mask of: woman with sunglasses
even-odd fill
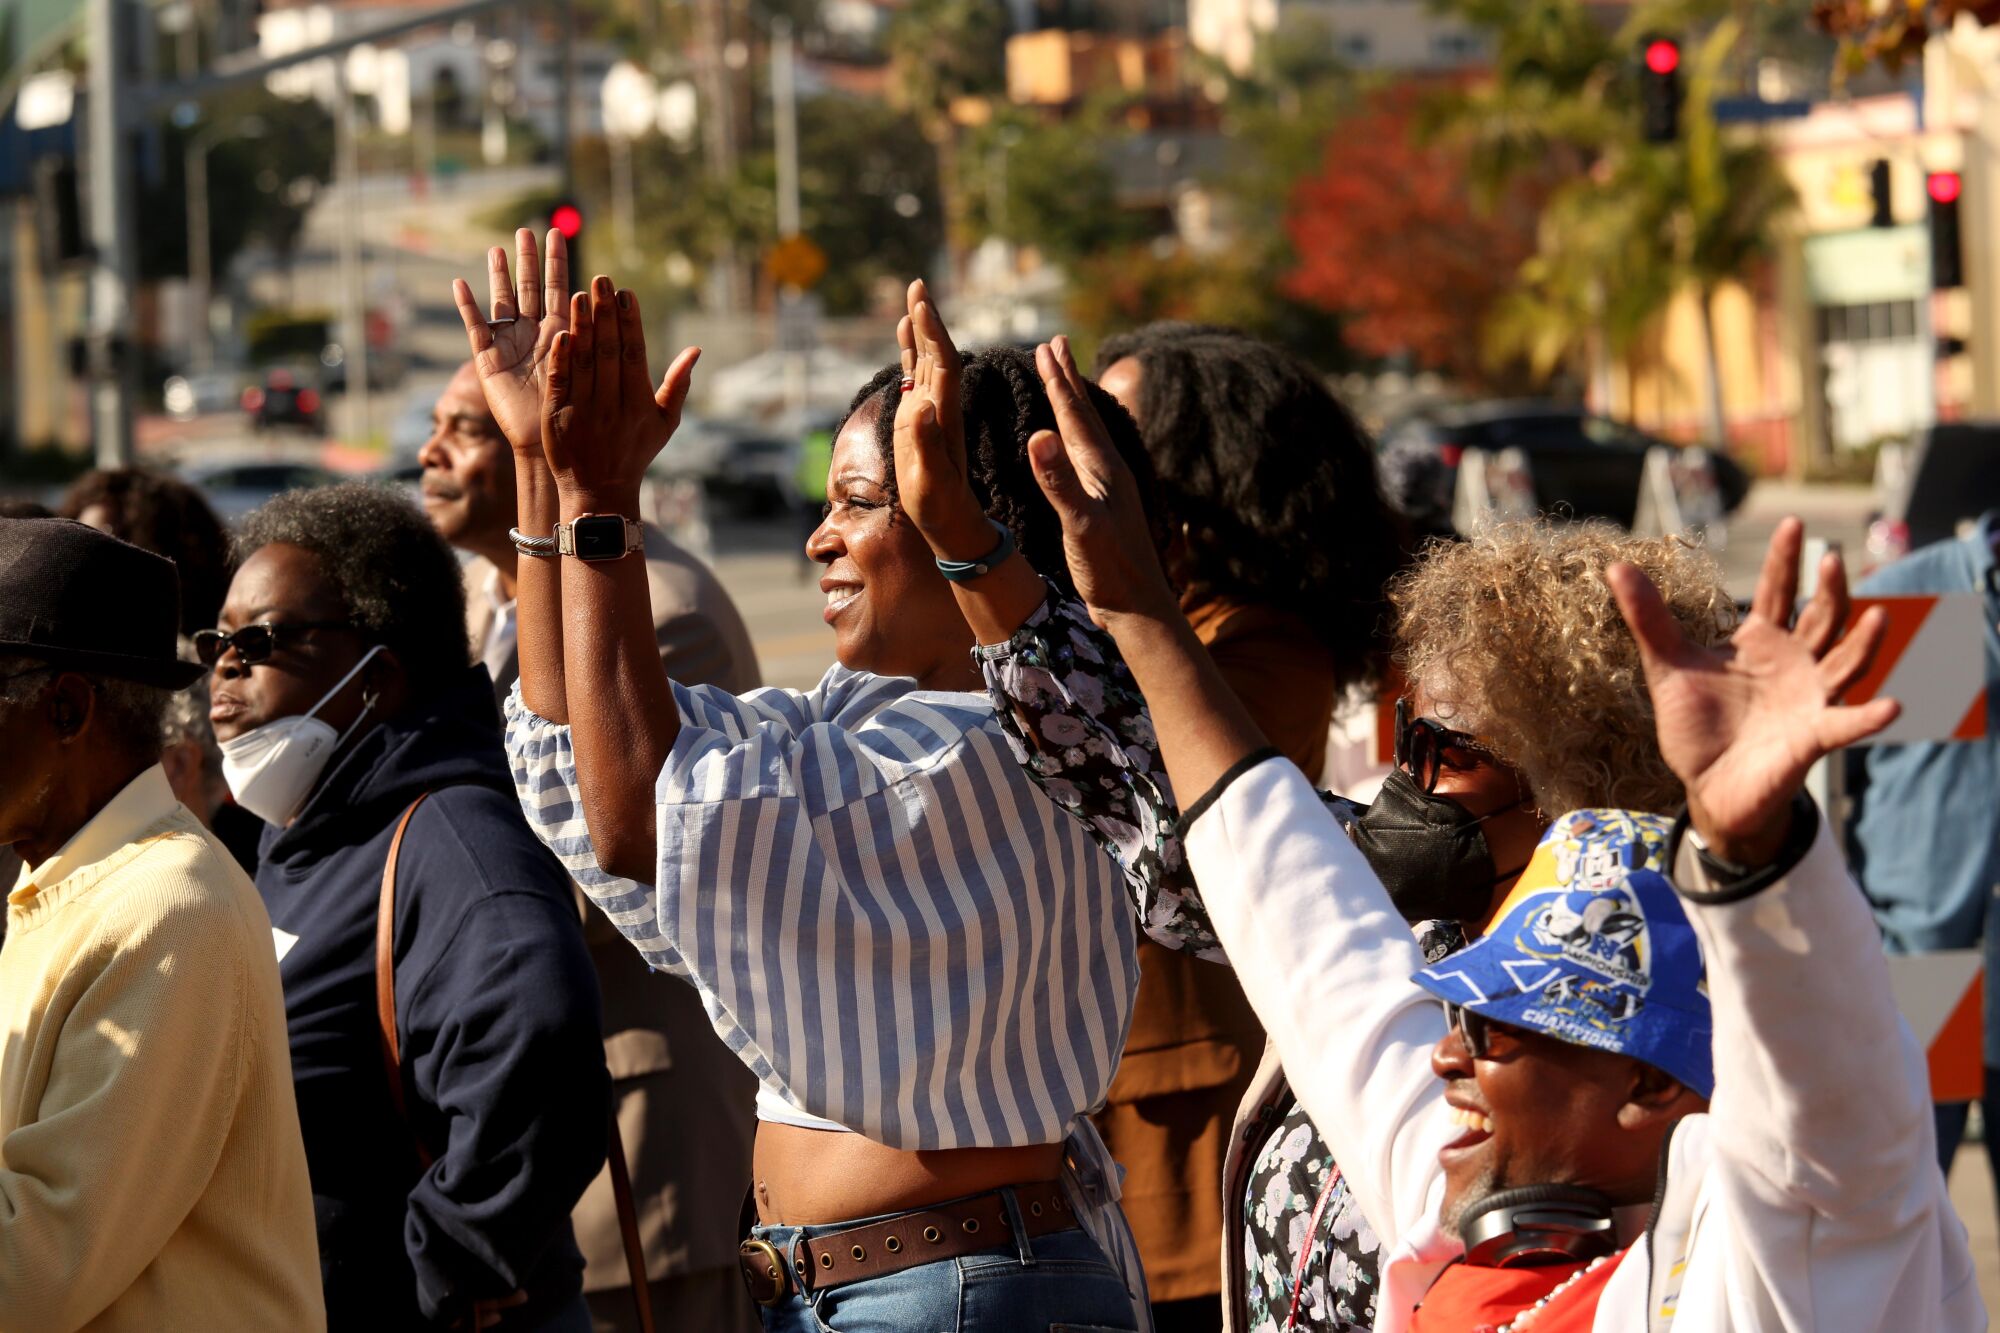
[[[542,292],[532,237],[522,237],[520,291],[495,252],[490,320],[462,282],[456,291],[490,404],[514,447],[519,499],[521,682],[508,707],[508,745],[525,808],[590,896],[649,962],[695,984],[718,1033],[760,1080],[753,1170],[757,1221],[742,1248],[743,1271],[773,1333],[1145,1329],[1144,1288],[1116,1202],[1116,1177],[1086,1119],[1108,1087],[1136,989],[1135,934],[1118,867],[1039,794],[1013,761],[983,690],[954,590],[1018,565],[1016,545],[1061,577],[1059,529],[1027,466],[1026,440],[1054,420],[1028,358],[1009,348],[917,361],[915,339],[950,346],[921,282],[912,286],[900,332],[907,358],[863,387],[836,435],[825,516],[806,550],[821,565],[837,662],[814,690],[732,693],[673,682],[635,636],[649,619],[643,570],[617,553],[577,545],[592,516],[635,515],[640,477],[677,422],[695,353],[683,352],[657,389],[648,377],[637,300],[602,277],[558,311],[564,280]],[[920,420],[961,439],[959,476],[974,503],[946,558],[925,544],[901,502],[890,454]],[[1127,421],[1121,443],[1143,467],[1143,449]]]
[[[610,1084],[599,1026],[597,985],[567,875],[526,826],[513,791],[488,678],[466,640],[462,580],[453,552],[406,496],[380,487],[351,485],[287,492],[245,517],[219,628],[196,635],[225,779],[239,806],[266,823],[255,882],[275,931],[298,1110],[314,1197],[323,1284],[331,1329],[482,1328],[565,1331],[590,1327],[570,1213],[606,1158]],[[394,891],[384,914],[385,875]]]
[[[1388,590],[1396,612],[1396,660],[1413,691],[1398,709],[1397,763],[1372,806],[1327,798],[1434,960],[1459,946],[1499,905],[1556,812],[1603,804],[1667,813],[1681,801],[1681,786],[1659,753],[1636,642],[1619,617],[1603,572],[1618,560],[1638,566],[1660,587],[1669,614],[1696,643],[1721,643],[1736,614],[1709,558],[1682,542],[1635,540],[1603,527],[1532,524],[1495,529],[1464,543],[1432,545]],[[1126,868],[1151,938],[1223,962],[1178,834],[1195,813],[1176,808],[1144,704],[1111,643],[1075,603],[1053,596],[1021,626],[1018,605],[973,617],[995,706],[1047,794],[1087,822]],[[1239,1113],[1224,1174],[1224,1320],[1239,1333],[1368,1328],[1378,1287],[1375,1238],[1327,1147],[1289,1087],[1271,1046]],[[1061,339],[1037,356],[1067,434],[1086,428],[1081,378]],[[1101,739],[1110,734],[1124,747],[1115,757]]]
[[[1037,475],[1062,517],[1071,570],[1090,617],[1107,629],[1146,699],[1170,778],[1191,793],[1184,848],[1223,944],[1381,1241],[1375,1333],[1769,1331],[1835,1326],[1863,1333],[1988,1326],[1966,1237],[1935,1164],[1923,1051],[1896,1009],[1875,923],[1804,783],[1813,763],[1878,733],[1898,716],[1895,700],[1840,701],[1867,674],[1888,626],[1879,607],[1853,618],[1838,557],[1820,561],[1816,592],[1795,615],[1803,526],[1787,519],[1772,540],[1748,615],[1723,645],[1679,622],[1642,570],[1617,561],[1599,574],[1634,641],[1653,711],[1657,751],[1684,787],[1687,812],[1677,820],[1625,810],[1571,810],[1553,823],[1499,924],[1460,953],[1427,967],[1378,879],[1295,766],[1273,755],[1183,621],[1138,519],[1129,477],[1086,422],[1066,418],[1062,436],[1036,442]],[[1134,769],[1149,760],[1099,728],[1093,736]],[[1484,1025],[1446,1022],[1440,1000],[1483,1012]]]

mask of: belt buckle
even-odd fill
[[[790,1293],[790,1283],[783,1257],[775,1246],[762,1239],[748,1238],[739,1244],[739,1262],[740,1270],[753,1302],[765,1308],[773,1308],[784,1302]]]

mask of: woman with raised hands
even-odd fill
[[[1923,1055],[1897,1016],[1869,912],[1802,785],[1812,762],[1883,728],[1897,713],[1893,701],[1841,705],[1883,638],[1879,611],[1848,621],[1839,563],[1822,564],[1817,592],[1793,620],[1802,529],[1790,519],[1774,538],[1750,613],[1725,642],[1710,642],[1676,616],[1641,569],[1614,562],[1602,574],[1636,646],[1662,759],[1687,796],[1681,820],[1611,809],[1559,816],[1488,935],[1429,967],[1383,883],[1303,774],[1270,750],[1186,624],[1152,549],[1129,473],[1103,440],[1070,359],[1044,347],[1037,356],[1063,428],[1030,441],[1039,480],[1063,519],[1067,564],[1090,620],[1107,631],[1148,708],[1120,713],[1117,728],[1156,738],[1173,785],[1200,794],[1184,816],[1185,853],[1212,927],[1382,1247],[1381,1290],[1368,1324],[1377,1330],[1710,1330],[1982,1328],[1985,1320],[1964,1236],[1932,1162]],[[1112,746],[1139,768],[1152,758],[1137,746]],[[980,635],[1007,633],[1008,607]]]
[[[718,1032],[759,1078],[754,1227],[742,1263],[770,1330],[1146,1329],[1143,1281],[1116,1203],[1116,1174],[1083,1116],[1101,1102],[1123,1040],[1136,981],[1133,922],[1117,866],[1039,794],[1013,760],[984,693],[952,588],[1022,566],[1020,548],[1060,578],[1061,534],[1027,464],[1027,439],[1055,421],[1026,354],[1005,350],[918,359],[914,329],[950,347],[922,283],[911,285],[902,362],[862,389],[836,437],[826,518],[811,539],[839,661],[813,691],[759,690],[743,697],[669,681],[654,649],[643,570],[627,558],[644,469],[678,423],[696,353],[683,351],[656,387],[649,378],[637,300],[601,277],[560,310],[562,243],[551,235],[546,294],[531,236],[521,235],[518,295],[503,250],[492,253],[490,315],[462,282],[455,291],[490,405],[514,447],[520,498],[520,687],[507,706],[509,751],[529,820],[643,957],[696,985]],[[949,433],[976,505],[935,555],[899,503],[892,451],[916,429]],[[1105,398],[1121,447],[1143,468],[1137,434]]]

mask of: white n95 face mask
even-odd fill
[[[220,744],[223,777],[239,806],[268,823],[282,827],[296,816],[335,751],[366,718],[374,705],[371,697],[348,730],[340,735],[314,715],[358,674],[383,646],[376,645],[306,713],[277,719]]]

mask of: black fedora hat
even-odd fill
[[[78,523],[60,518],[0,519],[0,654],[24,656],[84,672],[180,690],[203,675],[203,667],[176,658],[179,591],[177,571],[169,560]]]

